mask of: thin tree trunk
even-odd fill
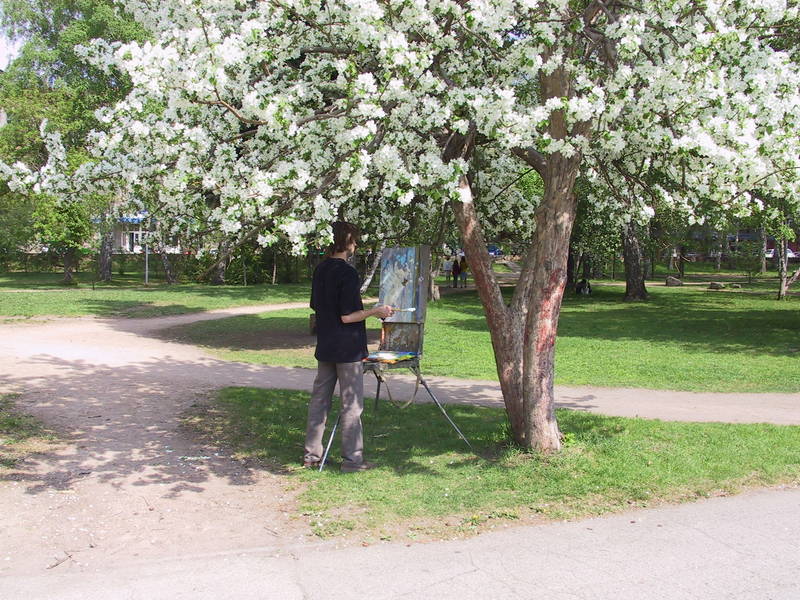
[[[276,284],[277,276],[277,266],[276,253],[274,249],[273,248],[272,255],[272,271],[271,284],[274,285]]]
[[[99,257],[98,272],[98,277],[100,281],[106,282],[110,282],[112,278],[113,229],[110,229],[102,234]]]
[[[373,253],[372,259],[364,278],[360,291],[361,295],[365,294],[371,283],[380,264],[382,253],[386,245],[386,241],[383,239]]]
[[[73,272],[75,268],[76,258],[76,248],[68,248],[63,255],[63,263],[64,275],[61,283],[64,285],[73,285],[75,282]]]
[[[788,289],[799,279],[800,279],[800,266],[787,280],[785,288],[786,289],[786,293],[788,293]]]
[[[779,287],[779,289],[777,300],[785,300],[788,289],[788,276],[787,278],[788,262],[787,253],[788,243],[787,239],[777,240],[776,247],[778,255]]]
[[[576,267],[575,263],[574,250],[571,244],[568,251],[567,266],[567,279],[566,286],[570,289],[574,289],[575,283],[575,279]]]
[[[172,285],[178,282],[171,262],[167,253],[162,248],[160,252],[160,256],[164,273],[165,280],[168,285]]]
[[[642,301],[647,300],[648,296],[645,285],[645,274],[643,268],[643,255],[638,233],[638,229],[635,223],[629,222],[623,228],[622,232],[624,265],[626,281],[625,301]]]
[[[468,201],[452,201],[452,207],[461,235],[467,259],[471,267],[477,290],[484,308],[495,356],[496,367],[506,410],[514,439],[522,446],[528,446],[525,439],[525,422],[522,377],[524,315],[509,309],[506,305],[490,262],[475,206],[471,200],[471,191],[467,179],[463,176],[460,185],[461,196]]]
[[[767,238],[765,228],[762,224],[759,230],[761,245],[761,255],[760,274],[764,275],[767,271],[767,261],[766,257],[767,247]]]
[[[228,263],[228,251],[227,244],[223,243],[218,246],[218,254],[221,258],[216,262],[212,271],[211,284],[214,285],[225,285],[225,279]]]

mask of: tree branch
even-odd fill
[[[542,153],[531,147],[525,148],[518,148],[512,148],[512,153],[523,161],[535,170],[544,178],[547,167],[547,159]]]

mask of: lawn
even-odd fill
[[[259,459],[264,467],[287,476],[294,487],[300,487],[299,509],[319,536],[330,536],[355,531],[366,538],[450,536],[513,520],[573,518],[733,492],[749,486],[800,482],[800,427],[703,423],[673,423],[650,420],[608,417],[575,411],[558,410],[559,423],[566,438],[563,451],[554,456],[529,455],[507,444],[504,412],[496,408],[452,406],[448,410],[476,448],[477,456],[468,451],[433,405],[413,405],[403,410],[385,403],[375,412],[370,401],[363,417],[367,457],[381,465],[375,470],[355,475],[339,475],[336,443],[331,464],[323,473],[300,469],[308,394],[302,392],[245,388],[221,389],[212,407],[188,416],[186,422],[209,439],[232,448],[238,456]]]
[[[800,299],[794,297],[784,302],[773,301],[773,296],[740,290],[714,292],[701,288],[651,288],[651,300],[644,303],[622,303],[623,287],[597,285],[591,297],[566,296],[561,313],[556,361],[557,384],[725,392],[800,392]],[[308,332],[308,309],[299,309],[197,323],[164,332],[168,337],[204,346],[228,360],[288,366],[314,367],[313,350],[314,339]],[[428,307],[423,368],[427,374],[482,379],[496,379],[492,348],[482,309],[474,292],[446,295]],[[373,342],[377,340],[380,323],[372,318],[368,322]]]
[[[61,276],[56,273],[0,274],[0,316],[18,317],[59,316],[147,317],[177,314],[246,305],[308,301],[309,283],[295,284],[236,286],[215,286],[192,284],[167,285],[160,283],[144,286],[136,273],[106,284],[92,284],[88,274],[79,274],[77,287],[64,288],[58,285]]]

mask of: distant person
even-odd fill
[[[460,270],[460,264],[457,258],[458,257],[454,257],[452,268],[452,287],[457,289],[459,280]]]
[[[462,256],[459,265],[459,276],[461,283],[461,287],[465,288],[467,284],[467,280],[469,271],[469,267],[465,256]]]
[[[450,282],[453,266],[453,261],[448,254],[443,261],[442,265],[442,269],[445,279],[448,283]]]
[[[315,356],[318,362],[318,368],[309,403],[303,467],[320,466],[323,453],[322,441],[328,414],[331,408],[333,393],[338,380],[341,400],[340,420],[341,436],[342,472],[356,472],[366,470],[376,466],[363,460],[363,436],[361,418],[363,410],[363,371],[362,360],[368,355],[365,321],[368,317],[388,318],[394,313],[390,306],[378,306],[364,311],[357,271],[346,261],[354,254],[359,238],[358,228],[350,223],[336,222],[333,226],[333,243],[326,258],[316,268],[313,275],[310,306],[315,311],[317,338]]]
[[[578,295],[591,295],[592,291],[590,282],[583,278],[577,284],[574,292]]]

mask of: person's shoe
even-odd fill
[[[375,468],[379,465],[369,462],[365,461],[359,464],[343,464],[340,469],[341,473],[349,473],[360,472],[370,470]]]
[[[304,460],[302,464],[303,468],[319,468],[321,461],[319,460]]]

